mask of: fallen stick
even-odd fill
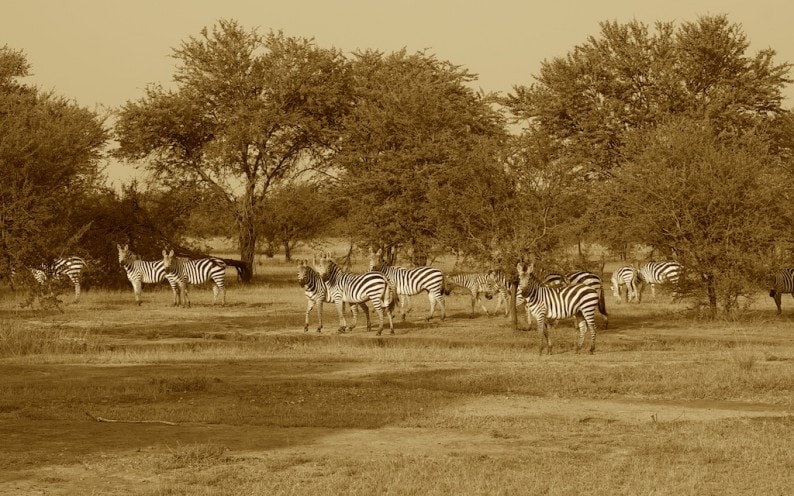
[[[92,419],[98,422],[119,423],[151,423],[169,425],[174,426],[179,424],[173,422],[160,420],[125,420],[109,419],[102,417],[95,416],[88,412],[85,412],[86,415]]]

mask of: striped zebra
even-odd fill
[[[542,354],[546,346],[550,355],[552,347],[545,324],[546,319],[559,319],[578,316],[583,319],[578,323],[579,331],[579,338],[576,350],[578,354],[583,344],[586,331],[590,330],[591,341],[589,352],[593,353],[595,349],[596,330],[595,313],[597,309],[606,316],[606,309],[599,306],[601,301],[596,290],[586,285],[576,284],[560,288],[553,288],[542,285],[533,275],[534,264],[518,263],[517,268],[519,279],[519,289],[526,302],[527,319],[530,323],[533,316],[536,320],[540,339],[540,346],[539,353]]]
[[[622,266],[613,271],[611,279],[611,287],[615,298],[618,303],[622,302],[621,287],[625,285],[626,291],[626,302],[629,303],[633,300],[638,300],[638,294],[637,286],[638,280],[638,271],[632,266]]]
[[[359,275],[354,274],[343,271],[326,253],[318,261],[315,257],[314,263],[315,269],[325,284],[331,300],[335,301],[340,320],[339,333],[351,332],[357,323],[357,314],[354,312],[354,320],[349,328],[344,315],[343,303],[360,304],[370,301],[379,317],[379,326],[376,335],[381,335],[384,325],[384,310],[389,320],[390,333],[394,334],[392,311],[396,303],[396,289],[391,285],[386,276],[379,272],[369,272]],[[371,324],[368,309],[365,313],[367,320],[367,331],[371,331]]]
[[[677,262],[649,262],[640,267],[638,273],[639,288],[638,295],[638,303],[641,299],[643,290],[646,283],[650,285],[652,293],[652,297],[655,301],[656,295],[656,285],[663,284],[669,284],[673,285],[677,284],[683,268],[681,264]]]
[[[410,269],[389,265],[383,259],[381,250],[374,252],[370,248],[370,259],[369,270],[383,273],[391,282],[395,286],[400,304],[402,318],[403,322],[406,317],[406,303],[410,312],[410,296],[416,295],[427,290],[430,306],[429,314],[426,320],[430,321],[434,314],[436,303],[441,307],[441,321],[445,320],[445,302],[443,293],[444,277],[440,269],[424,266]]]
[[[81,273],[86,265],[85,259],[75,256],[65,258],[58,258],[52,261],[51,263],[29,268],[34,279],[41,285],[45,285],[48,280],[58,280],[63,276],[67,276],[74,287],[75,296],[74,301],[78,301],[81,294]]]
[[[491,315],[483,301],[479,299],[482,294],[486,299],[491,299],[498,289],[490,273],[459,273],[445,277],[445,283],[444,294],[448,295],[454,287],[462,287],[469,291],[471,295],[471,315],[474,316],[476,303],[479,302],[486,315]]]
[[[502,270],[490,270],[489,274],[495,286],[494,292],[497,294],[497,303],[493,313],[497,313],[504,303],[504,313],[505,317],[509,316],[510,309],[507,303],[510,297],[510,286],[511,284],[506,275]],[[523,303],[521,296],[517,292],[516,297],[516,305],[517,307]]]
[[[309,324],[309,316],[312,308],[317,307],[318,319],[319,322],[317,332],[321,332],[323,327],[322,310],[324,303],[333,303],[330,292],[323,281],[319,274],[309,265],[307,260],[302,260],[298,263],[297,272],[297,277],[299,285],[303,288],[307,301],[307,308],[305,314],[305,319],[304,332],[308,332]],[[351,310],[356,320],[358,308],[360,306],[363,311],[368,312],[366,305],[362,302],[361,305],[351,305]]]
[[[177,282],[175,278],[165,272],[162,260],[144,261],[139,259],[137,255],[130,251],[128,245],[121,246],[117,244],[119,263],[124,269],[128,279],[132,285],[137,305],[141,305],[142,284],[161,283],[164,279],[168,281],[173,293],[173,301],[175,306],[177,303]]]
[[[202,284],[208,281],[212,281],[213,306],[216,302],[218,293],[222,293],[222,305],[226,305],[226,293],[224,284],[226,269],[226,264],[220,259],[212,257],[197,259],[191,259],[174,256],[174,251],[167,252],[163,249],[163,267],[166,273],[172,275],[175,279],[179,290],[178,305],[190,307],[187,288],[187,284]]]
[[[777,315],[782,314],[781,303],[781,298],[783,293],[790,293],[794,298],[794,268],[786,268],[775,274],[773,283],[769,295],[774,299],[777,309]]]

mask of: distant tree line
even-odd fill
[[[608,22],[565,55],[544,61],[534,80],[502,95],[475,90],[476,76],[463,67],[426,52],[360,50],[350,54],[317,46],[313,40],[247,29],[234,20],[223,20],[174,47],[173,87],[152,83],[141,96],[117,108],[113,127],[102,116],[20,82],[30,71],[23,53],[4,46],[0,54],[0,271],[70,251],[93,259],[108,285],[123,281],[112,245],[117,242],[133,244],[142,256],[157,257],[164,246],[177,246],[185,252],[202,252],[201,240],[220,235],[236,241],[246,281],[255,273],[255,252],[291,254],[297,245],[328,236],[345,237],[361,247],[377,247],[412,264],[424,265],[443,253],[510,271],[525,254],[534,253],[540,262],[560,263],[569,247],[599,243],[627,261],[638,256],[635,247],[649,246],[659,258],[679,259],[689,271],[685,291],[712,311],[736,309],[740,297],[751,294],[775,266],[793,262],[792,198],[794,117],[783,105],[782,91],[790,82],[790,64],[777,62],[771,48],[752,54],[742,27],[719,14],[679,23]],[[105,187],[102,166],[110,137],[119,142],[109,156],[149,172],[145,188],[136,182],[117,192]]]

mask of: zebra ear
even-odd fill
[[[167,252],[164,250],[162,250],[162,254],[164,258],[165,257],[167,256]]]
[[[174,249],[170,250],[169,257],[173,257],[174,255],[174,250],[172,250]]]

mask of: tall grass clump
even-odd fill
[[[31,355],[62,354],[81,354],[96,350],[98,346],[97,337],[88,331],[84,330],[78,331],[62,329],[56,327],[44,329],[33,328],[17,321],[2,320],[0,324],[0,358],[19,357]]]

